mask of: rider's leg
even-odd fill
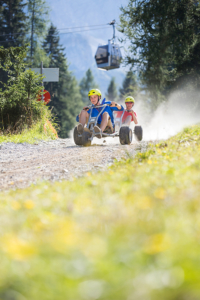
[[[124,125],[125,125],[129,126],[131,122],[132,118],[133,117],[129,115],[129,117],[128,115],[123,124]]]
[[[104,112],[103,115],[102,120],[100,125],[100,129],[97,125],[95,127],[94,125],[94,130],[96,134],[96,135],[97,138],[101,138],[102,136],[102,134],[108,124],[109,116],[110,115],[106,112]]]
[[[100,127],[102,132],[103,132],[108,124],[109,116],[110,115],[106,112],[104,112],[103,115],[102,121]]]
[[[112,134],[114,131],[113,125],[110,118],[109,118],[107,126],[110,127],[111,131]],[[108,133],[110,133],[109,131]]]
[[[77,125],[77,129],[79,134],[82,134],[83,132],[86,128],[84,128],[85,124],[87,123],[89,118],[89,114],[84,110],[82,110],[79,116],[79,124]]]
[[[138,124],[138,121],[134,113],[133,114],[133,120],[135,124]]]
[[[84,125],[88,122],[89,114],[84,110],[82,110],[79,116],[79,121],[83,126],[84,128]]]

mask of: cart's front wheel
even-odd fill
[[[120,142],[122,145],[131,144],[132,140],[132,130],[127,126],[122,126],[120,129],[119,134],[119,138]]]
[[[143,137],[143,130],[141,126],[137,125],[136,125],[134,129],[134,133],[136,140],[141,141]]]
[[[85,146],[91,146],[91,140],[89,139],[91,136],[89,132],[85,131],[83,131],[82,138],[82,145]]]
[[[78,145],[82,145],[82,136],[80,136],[80,133],[79,135],[78,131],[76,126],[74,129],[73,135],[75,144]]]

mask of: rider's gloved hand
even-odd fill
[[[110,106],[113,107],[118,107],[116,108],[121,109],[121,105],[117,104],[116,102],[112,101]]]

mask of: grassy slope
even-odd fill
[[[90,174],[78,180],[53,184],[46,183],[23,190],[0,194],[0,236],[1,246],[0,299],[43,299],[69,300],[90,299],[120,300],[125,299],[133,300],[188,299],[200,299],[199,279],[200,269],[200,158],[199,154],[200,146],[200,126],[193,126],[165,142],[155,145],[151,145],[146,153],[139,153],[135,159],[120,163],[116,163],[107,173]]]
[[[40,122],[38,122],[34,125],[33,125],[31,129],[23,130],[22,133],[16,134],[11,134],[3,135],[5,134],[0,135],[0,144],[4,142],[23,143],[28,143],[33,144],[37,142],[39,140],[44,140],[55,139],[57,138],[57,134],[55,130],[47,119],[43,118]]]

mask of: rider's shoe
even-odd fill
[[[82,124],[80,122],[77,126],[77,130],[79,134],[82,134],[84,129]]]
[[[95,124],[94,129],[95,133],[99,133],[96,135],[94,136],[100,139],[101,137],[102,139],[102,132],[100,128],[96,125]]]
[[[84,126],[84,131],[86,131],[90,133],[91,135],[91,132],[89,128],[85,127]]]

